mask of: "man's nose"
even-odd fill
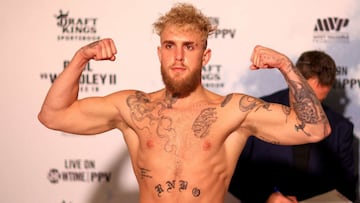
[[[175,57],[176,61],[183,61],[184,59],[184,52],[182,48],[177,48],[176,51]]]

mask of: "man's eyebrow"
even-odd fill
[[[185,41],[183,42],[182,43],[182,44],[187,45],[194,45],[198,44],[193,41]],[[161,43],[164,44],[175,44],[175,42],[171,40],[165,40]]]
[[[175,42],[171,40],[165,40],[161,43],[164,44],[174,44]]]
[[[182,44],[187,45],[192,45],[196,46],[198,44],[192,41],[186,41]]]

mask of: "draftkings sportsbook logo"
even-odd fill
[[[224,88],[225,84],[223,78],[222,80],[223,68],[221,64],[209,64],[203,67],[202,68],[202,80],[203,84],[205,87],[210,89],[216,91],[220,89]]]
[[[345,43],[349,42],[349,33],[345,31],[349,24],[349,19],[345,18],[333,17],[327,17],[329,18],[317,19],[314,29],[314,33],[313,40],[315,42],[340,42]]]
[[[69,15],[69,11],[63,12],[61,9],[59,12],[55,17],[57,21],[56,25],[60,28],[61,32],[57,37],[58,42],[59,41],[95,41],[100,39],[100,36],[97,35],[97,27],[98,19],[94,17],[81,17],[83,18],[77,17],[72,17]]]

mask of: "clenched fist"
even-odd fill
[[[93,42],[83,47],[79,50],[79,54],[83,56],[84,58],[88,60],[92,59],[97,60],[109,60],[113,61],[116,59],[115,55],[117,52],[115,45],[112,39],[108,38],[104,39],[102,39],[98,41]]]
[[[263,68],[272,68],[287,69],[292,64],[291,62],[285,55],[278,52],[269,48],[258,45],[254,48],[251,58],[252,65],[249,67],[253,70],[255,70]]]

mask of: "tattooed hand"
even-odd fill
[[[79,54],[84,58],[87,60],[93,59],[96,60],[109,60],[114,61],[116,57],[114,56],[117,52],[116,48],[112,39],[106,38],[108,39],[103,39],[89,44],[83,47],[79,50]]]
[[[274,50],[261,46],[257,45],[254,49],[251,58],[252,66],[251,64],[250,69],[255,70],[263,68],[275,68],[284,69],[290,67],[291,67],[291,61],[284,55]]]

